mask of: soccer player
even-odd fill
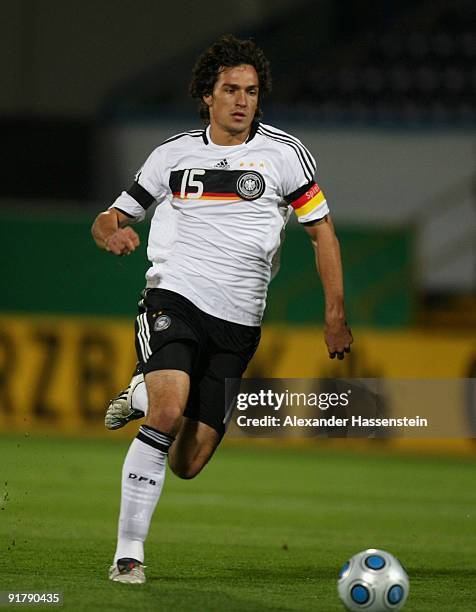
[[[133,253],[140,241],[130,224],[143,219],[148,208],[158,202],[151,224],[147,255],[151,262],[136,321],[136,348],[148,398],[147,416],[126,456],[122,474],[122,491],[117,546],[109,577],[118,582],[144,583],[144,544],[155,507],[161,495],[167,462],[174,473],[183,479],[195,478],[211,457],[222,438],[231,415],[225,404],[225,378],[241,378],[259,343],[261,321],[265,306],[267,289],[285,225],[293,209],[311,239],[325,295],[325,337],[330,357],[343,358],[353,340],[345,319],[340,251],[325,198],[315,181],[316,160],[297,138],[260,122],[262,98],[271,90],[269,62],[254,42],[223,35],[198,59],[192,74],[190,93],[201,102],[200,114],[207,124],[205,129],[192,130],[169,138],[151,153],[128,190],[123,192],[108,210],[98,215],[91,230],[98,246],[118,256]],[[133,393],[126,394],[130,410]]]

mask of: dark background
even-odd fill
[[[112,2],[19,0],[2,6],[3,34],[0,41],[2,162],[0,166],[0,211],[26,216],[33,209],[39,213],[88,211],[90,216],[109,205],[117,194],[117,152],[109,147],[105,161],[104,134],[119,132],[121,126],[133,124],[149,125],[177,123],[197,128],[196,103],[187,96],[189,74],[197,55],[224,31],[253,38],[263,47],[273,66],[274,92],[265,105],[265,122],[322,130],[338,135],[346,130],[360,134],[409,134],[408,152],[419,162],[417,149],[412,146],[420,133],[472,137],[476,123],[476,19],[472,1],[342,0],[250,0],[238,3],[180,1],[173,4],[149,0]],[[467,199],[463,212],[451,213],[454,188],[450,183],[438,234],[444,236],[456,216],[463,229],[438,256],[434,268],[451,259],[454,271],[467,270],[462,281],[452,282],[453,274],[447,273],[443,281],[425,281],[425,271],[420,275],[418,255],[414,262],[414,288],[419,309],[411,320],[426,324],[433,318],[474,324],[474,245],[475,241],[474,172],[457,185]],[[395,203],[386,200],[375,202],[375,212],[388,213],[388,223]],[[370,210],[360,220],[365,224],[382,223],[379,216]],[[432,221],[435,209],[431,200],[422,213],[425,224]],[[379,157],[376,153],[370,164],[374,164],[377,178]],[[413,205],[420,221],[420,200]],[[421,231],[415,240],[423,244],[425,237]],[[455,160],[455,176],[461,163]],[[474,160],[468,160],[468,168],[474,168]],[[466,259],[458,261],[463,249]],[[408,192],[412,186],[400,186]]]

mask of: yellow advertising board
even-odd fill
[[[25,431],[37,428],[81,434],[100,429],[107,401],[127,385],[135,364],[133,322],[122,319],[1,315],[0,320],[0,431]],[[401,331],[354,330],[355,342],[351,355],[342,362],[328,358],[321,330],[315,327],[298,327],[264,326],[261,345],[248,370],[247,376],[255,378],[476,378],[476,338],[463,334],[413,330]]]
[[[411,329],[404,331],[395,331],[353,328],[354,341],[351,354],[342,361],[329,360],[324,342],[322,330],[316,327],[281,327],[273,326],[264,330],[261,346],[248,371],[249,377],[286,378],[296,377],[341,378],[466,378],[476,376],[476,336],[462,332],[440,332]]]
[[[27,429],[35,425],[46,426],[59,430],[80,432],[90,424],[101,420],[106,402],[118,392],[129,379],[135,363],[133,325],[123,321],[67,317],[0,316],[0,430]]]

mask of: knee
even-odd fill
[[[189,480],[195,478],[200,472],[204,465],[197,462],[188,463],[177,462],[169,457],[169,466],[174,474],[178,477],[185,480]]]
[[[165,433],[169,433],[174,434],[179,428],[182,417],[181,411],[178,406],[164,406],[159,409],[153,410],[155,409],[150,410],[146,418],[145,423],[147,425]]]
[[[180,478],[186,480],[190,480],[194,478],[198,475],[199,471],[200,470],[193,470],[189,468],[187,468],[179,470],[173,472]]]

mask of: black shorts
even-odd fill
[[[136,332],[136,349],[140,367],[144,373],[165,369],[175,369],[187,372],[191,379],[191,387],[188,401],[184,415],[192,419],[205,423],[223,435],[231,417],[232,407],[228,410],[225,404],[225,378],[240,379],[260,342],[260,326],[247,326],[226,321],[203,312],[187,299],[177,293],[163,289],[147,289],[142,294],[135,326]]]

